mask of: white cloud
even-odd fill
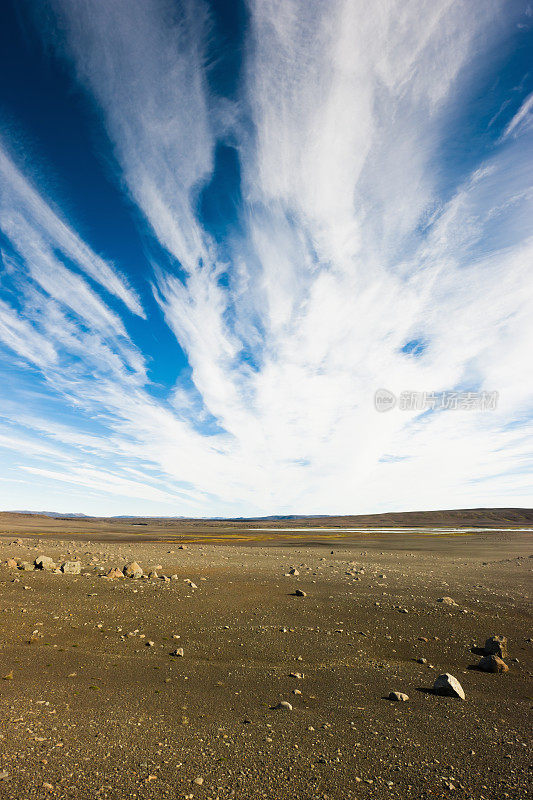
[[[57,359],[57,354],[52,344],[48,341],[26,321],[20,318],[16,311],[0,299],[0,340],[18,355],[37,366],[44,368],[55,363]]]
[[[506,127],[502,135],[502,140],[512,135],[516,136],[522,134],[531,129],[533,122],[533,93],[531,93],[524,101],[521,106]]]

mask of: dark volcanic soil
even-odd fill
[[[474,800],[527,797],[528,716],[531,706],[532,636],[527,595],[533,537],[526,533],[481,533],[470,536],[363,537],[349,544],[306,547],[191,545],[185,551],[164,543],[114,543],[25,538],[21,546],[4,536],[0,543],[0,561],[50,555],[58,562],[79,556],[84,568],[81,576],[0,569],[0,798],[10,798],[229,798],[283,800],[347,800],[354,798],[470,798]],[[508,674],[487,674],[471,669],[481,657],[470,651],[495,632],[509,637]],[[174,580],[105,580],[98,571],[136,559],[147,572],[160,564],[159,575],[178,575]],[[466,691],[466,701],[436,696],[430,691],[437,674],[451,672]],[[409,702],[395,703],[385,699],[392,689],[409,694]],[[281,699],[292,703],[293,711],[271,710]],[[452,596],[457,607],[437,602],[441,596]],[[185,649],[183,658],[169,655],[178,647]],[[286,576],[291,567],[298,567],[299,576]],[[308,595],[294,597],[296,587]]]

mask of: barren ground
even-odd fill
[[[469,536],[361,535],[320,544],[320,535],[279,545],[271,542],[191,543],[185,551],[172,543],[106,539],[105,524],[95,540],[75,535],[65,522],[63,535],[55,529],[39,539],[12,525],[0,539],[0,563],[11,557],[32,561],[39,554],[83,561],[82,576],[0,569],[0,798],[223,798],[298,800],[366,798],[527,798],[528,716],[531,706],[532,636],[527,591],[531,573],[532,534],[479,532]],[[495,632],[509,637],[508,674],[486,674],[471,668],[481,657],[470,651]],[[105,580],[98,573],[133,560],[175,580]],[[466,701],[436,696],[430,690],[438,673],[452,672],[466,691]],[[397,704],[386,699],[391,689],[407,693],[410,701]],[[292,712],[272,709],[281,699],[292,703]],[[452,596],[457,607],[437,602],[441,596]],[[185,649],[183,658],[169,655],[178,647]],[[291,566],[299,569],[299,576],[286,576]],[[295,597],[297,587],[308,596]]]

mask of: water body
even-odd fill
[[[265,532],[331,532],[354,533],[372,534],[387,533],[419,533],[435,535],[441,535],[461,533],[492,533],[519,532],[533,532],[533,528],[483,528],[471,527],[447,528],[403,527],[365,527],[357,528],[335,527],[278,527],[274,528],[247,528],[246,531]]]

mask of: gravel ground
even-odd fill
[[[334,546],[192,545],[182,551],[175,544],[25,538],[15,545],[12,536],[0,538],[0,798],[24,800],[28,798],[267,798],[271,800],[348,800],[352,798],[527,798],[528,716],[531,706],[532,636],[527,591],[531,570],[532,535],[523,533],[481,533],[467,537],[363,537]],[[507,674],[489,674],[476,670],[484,640],[493,633],[508,637]],[[31,562],[40,555],[83,562],[82,575],[11,569],[4,564],[8,557]],[[466,700],[437,696],[431,690],[436,677],[445,671],[457,677],[466,693]],[[109,580],[100,575],[134,560],[160,578]],[[407,703],[387,700],[391,690],[408,694]],[[273,708],[281,701],[290,703],[293,711]],[[457,606],[437,601],[450,596]],[[170,654],[183,647],[183,658]]]

